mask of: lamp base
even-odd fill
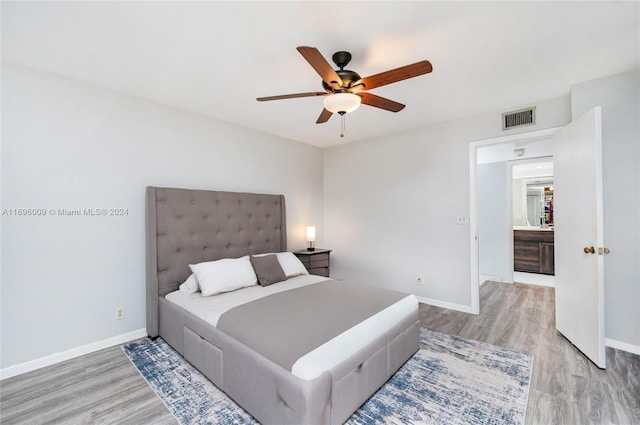
[[[309,252],[314,251],[315,251],[315,247],[309,247],[308,246],[307,251],[311,251]]]

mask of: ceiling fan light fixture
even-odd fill
[[[349,93],[335,93],[324,98],[323,101],[324,108],[333,113],[343,114],[351,112],[355,110],[360,106],[361,102],[361,98],[355,94]]]

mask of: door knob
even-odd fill
[[[584,250],[584,253],[590,254],[594,254],[595,253],[595,249],[592,245],[592,247],[586,247],[582,250]]]

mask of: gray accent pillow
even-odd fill
[[[257,256],[251,256],[250,259],[258,279],[259,284],[264,287],[282,281],[287,280],[287,277],[279,263],[277,255],[271,254],[272,255]]]

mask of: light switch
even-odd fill
[[[456,224],[459,225],[464,225],[468,224],[468,218],[467,216],[463,214],[459,214],[456,218]]]

